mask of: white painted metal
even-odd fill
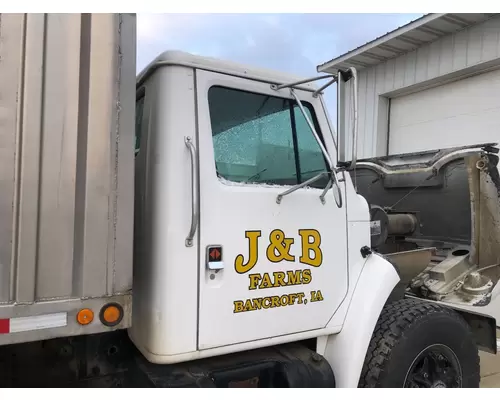
[[[337,387],[357,387],[360,374],[369,341],[381,310],[389,295],[399,280],[398,276],[393,267],[386,261],[374,254],[365,259],[360,256],[360,248],[370,243],[370,222],[369,209],[366,199],[361,196],[357,195],[351,179],[346,179],[346,186],[348,229],[349,288],[348,293],[331,324],[342,323],[342,329],[340,333],[318,337],[317,346],[317,352],[325,357],[333,368],[335,374]]]
[[[135,193],[134,284],[132,324],[130,335],[134,342],[150,360],[160,357],[174,358],[182,354],[197,351],[198,267],[198,230],[192,247],[186,247],[185,240],[191,225],[191,172],[190,153],[184,142],[184,136],[191,136],[197,150],[194,70],[188,67],[172,66],[158,69],[144,82],[145,94],[144,110],[140,128],[141,134],[140,149],[136,158],[135,174],[136,178]]]
[[[10,333],[14,333],[53,328],[63,327],[67,325],[67,313],[63,312],[61,313],[57,313],[40,315],[29,317],[19,317],[10,319]]]
[[[189,152],[184,141],[184,136],[192,136],[195,148],[199,151],[196,124],[194,67],[204,70],[211,70],[234,76],[247,75],[258,81],[295,81],[296,77],[284,77],[272,71],[261,70],[213,59],[172,51],[161,55],[141,73],[138,80],[145,89],[145,103],[141,125],[141,147],[136,159],[135,230],[134,305],[133,320],[130,336],[136,345],[151,362],[171,363],[235,351],[231,346],[217,350],[201,352],[197,351],[198,311],[198,280],[202,266],[198,266],[205,254],[198,244],[199,229],[192,247],[186,247],[185,239],[191,225],[191,168]],[[251,348],[261,346],[261,341],[239,346],[239,348]],[[200,165],[200,170],[213,167],[213,158],[208,165]],[[303,85],[313,91],[317,88],[313,84]],[[308,332],[304,334],[314,336],[314,332]]]
[[[199,350],[325,328],[346,295],[347,289],[347,273],[346,208],[336,206],[331,189],[324,206],[320,201],[321,189],[300,189],[283,198],[279,205],[276,201],[276,196],[287,188],[281,186],[239,185],[224,183],[219,180],[216,174],[208,102],[208,89],[213,86],[220,86],[273,96],[290,98],[288,88],[276,93],[269,84],[202,71],[197,71],[200,168],[200,275]],[[305,270],[311,270],[312,279],[310,283],[297,286],[276,287],[253,290],[249,289],[249,273],[269,273]],[[233,313],[233,301],[288,294],[304,291],[306,303],[247,312]],[[298,231],[303,229],[312,229],[320,232],[323,261],[320,267],[312,267],[300,262],[301,250],[301,238]],[[270,242],[270,233],[275,229],[283,230],[285,236],[295,240],[290,251],[295,257],[295,262],[283,261],[275,263],[267,259],[266,249]],[[248,241],[245,237],[245,231],[261,231],[258,255],[258,264],[248,273],[238,273],[235,269],[235,258],[241,253],[248,261]],[[307,101],[315,107],[321,130],[325,134],[330,154],[335,154],[334,145],[319,101],[311,93],[295,90],[301,101]],[[208,245],[223,245],[225,269],[216,274],[205,268],[206,255],[202,252]],[[311,290],[322,292],[325,301],[311,302],[310,295]]]
[[[369,343],[381,311],[389,295],[399,281],[399,277],[393,266],[379,255],[371,255],[363,266],[359,277],[354,284],[355,291],[350,301],[342,331],[336,335],[330,335],[325,341],[323,355],[331,365],[335,375],[336,387],[343,388],[350,388],[357,387]]]
[[[500,66],[500,16],[496,16],[484,22],[467,28],[434,41],[404,55],[381,62],[377,65],[359,70],[359,91],[358,158],[387,155],[387,141],[389,106],[389,99],[447,83],[489,70]],[[345,125],[339,135],[346,139],[346,154],[351,155],[352,109],[351,86],[347,83],[343,96]]]
[[[500,69],[489,72],[404,96],[392,99],[390,110],[389,155],[411,152],[439,149],[477,143],[500,142]]]
[[[181,51],[170,50],[161,54],[149,63],[137,77],[138,84],[142,85],[158,68],[166,66],[181,66],[231,75],[254,80],[276,84],[277,83],[293,83],[303,79],[303,77],[268,69],[241,64],[234,62],[210,57],[200,56]],[[318,90],[318,86],[313,82],[307,82],[298,86],[302,89],[312,91]]]

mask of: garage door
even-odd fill
[[[397,98],[391,99],[389,138],[389,154],[397,154],[488,142],[500,142],[500,69],[458,81]]]

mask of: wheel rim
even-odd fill
[[[462,370],[457,356],[449,347],[440,344],[436,344],[428,347],[421,351],[414,359],[406,375],[404,385],[405,388],[462,388]]]

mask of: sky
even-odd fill
[[[199,55],[210,56],[259,67],[267,68],[307,77],[315,76],[317,66],[424,15],[422,14],[137,14],[137,70],[141,70],[160,53],[167,50],[180,50]],[[330,116],[336,118],[336,99],[335,84],[325,91],[325,98]]]

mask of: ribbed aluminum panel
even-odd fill
[[[115,14],[0,14],[0,303],[30,304],[55,299],[72,299],[107,296],[130,292],[132,282],[135,73],[135,16]]]

